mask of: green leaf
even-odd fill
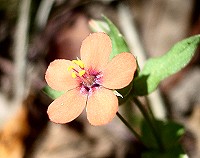
[[[112,51],[110,57],[111,59],[118,54],[124,52],[130,52],[130,50],[124,38],[121,33],[120,33],[118,29],[107,17],[103,16],[103,18],[107,24],[109,28],[109,31],[106,32],[110,37],[112,41]]]
[[[49,96],[50,98],[55,99],[62,95],[63,94],[65,93],[61,91],[57,91],[53,89],[47,85],[47,87],[46,85],[43,89],[43,92]]]
[[[184,152],[181,146],[179,145],[175,147],[174,148],[164,152],[161,152],[157,150],[152,150],[142,153],[142,158],[188,158],[188,157]]]
[[[152,133],[151,129],[145,120],[144,120],[141,125],[141,131],[142,137],[141,137],[144,144],[147,148],[147,150],[142,154],[142,158],[161,158],[159,157],[166,158],[187,158],[187,156],[181,146],[180,142],[179,142],[185,131],[182,125],[171,121],[162,121],[156,120],[155,123],[156,130],[159,131],[158,133],[164,148],[164,151],[160,151],[160,150],[159,146],[158,146],[153,134]]]
[[[142,141],[147,148],[150,149],[157,149],[159,148],[157,144],[157,142],[151,130],[151,129],[145,120],[142,120],[141,127],[141,137]]]
[[[174,122],[167,121],[169,122],[165,122],[164,121],[162,130],[161,134],[163,143],[166,150],[174,148],[177,144],[177,146],[179,145],[179,141],[181,137],[182,137],[185,132],[185,130],[183,126]]]
[[[157,128],[156,128],[160,135],[159,135],[163,144],[165,150],[170,150],[179,145],[179,141],[181,137],[182,137],[185,132],[184,127],[180,124],[170,121],[162,121],[156,120],[155,124]],[[147,121],[143,121],[141,127],[142,139],[144,144],[150,149],[159,149],[159,148],[153,134],[152,135],[151,129],[146,122]]]
[[[196,35],[179,42],[172,47],[166,54],[160,57],[154,58],[149,59],[146,63],[143,70],[140,72],[139,76],[134,79],[133,86],[133,91],[134,95],[138,95],[141,96],[146,95],[152,92],[156,89],[160,82],[169,76],[177,72],[187,65],[192,58],[200,42],[200,35]]]

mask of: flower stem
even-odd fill
[[[164,147],[161,139],[156,127],[155,121],[154,117],[152,120],[152,117],[151,119],[149,115],[140,101],[135,97],[133,99],[134,102],[137,106],[143,115],[148,124],[151,129],[152,133],[154,136],[158,146],[160,149],[160,151],[164,151]]]
[[[147,103],[147,108],[149,112],[150,116],[154,122],[155,118],[155,117],[153,112],[148,98],[146,96],[145,99]]]
[[[127,127],[139,141],[142,142],[141,137],[131,126],[123,117],[118,111],[116,114],[119,118]]]

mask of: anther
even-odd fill
[[[87,72],[85,70],[81,70],[80,72],[79,70],[79,76],[81,77]]]
[[[73,67],[72,65],[68,67],[67,70],[68,71],[72,71],[70,70],[74,69],[74,65]]]
[[[75,72],[72,72],[71,76],[72,74],[72,78],[76,78],[77,76]]]
[[[84,63],[80,60],[72,60],[73,63],[77,65],[81,68],[84,68]]]

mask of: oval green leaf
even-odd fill
[[[134,95],[138,95],[141,96],[146,95],[154,91],[158,86],[161,81],[173,74],[177,72],[187,65],[192,58],[200,42],[200,35],[196,35],[181,41],[176,44],[164,55],[160,57],[154,58],[149,59],[146,63],[143,70],[140,72],[139,76],[134,79],[133,84],[133,91]]]

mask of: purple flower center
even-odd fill
[[[95,70],[87,70],[85,73],[85,74],[80,77],[79,76],[80,88],[81,93],[85,94],[89,94],[93,92],[93,91],[101,86],[102,75],[103,77],[102,73],[94,71]]]

